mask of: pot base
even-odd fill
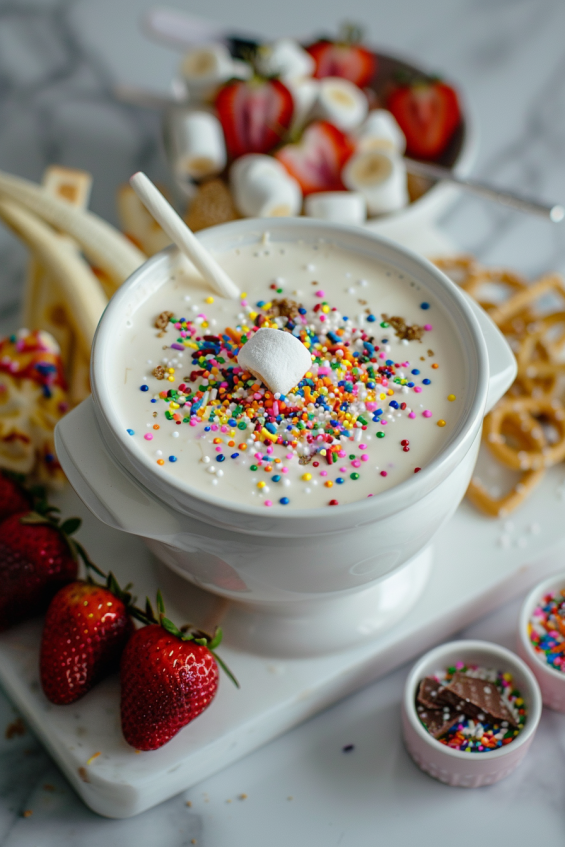
[[[334,653],[370,641],[402,619],[413,608],[428,581],[433,555],[433,547],[429,546],[392,574],[362,590],[320,598],[271,603],[257,603],[225,600],[190,583],[172,555],[160,543],[145,540],[149,548],[175,575],[161,574],[168,589],[173,589],[176,597],[182,596],[188,610],[200,609],[201,620],[196,621],[202,627],[220,622],[227,635],[227,644],[252,653],[289,658],[300,658]]]

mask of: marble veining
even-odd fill
[[[190,791],[132,820],[105,821],[86,809],[29,732],[6,739],[0,730],[0,847],[94,847],[102,842],[143,847],[148,844],[273,847],[294,843],[323,847],[383,843],[448,845],[455,829],[459,847],[475,846],[478,834],[460,823],[479,816],[486,843],[530,843],[542,836],[547,843],[562,843],[562,787],[565,780],[565,717],[545,710],[535,743],[522,768],[501,784],[477,792],[449,789],[417,771],[400,743],[399,702],[407,669],[401,669]],[[236,27],[272,35],[331,30],[345,17],[368,22],[368,38],[385,49],[415,56],[461,83],[476,119],[481,139],[474,175],[557,202],[565,200],[565,59],[563,48],[565,5],[559,0],[430,0],[424,5],[418,0],[351,0],[345,13],[341,0],[232,5],[225,0],[179,0],[175,5]],[[178,55],[145,39],[137,22],[151,0],[0,0],[0,168],[38,181],[49,161],[84,168],[95,174],[91,208],[116,223],[115,187],[140,167],[154,179],[167,181],[167,173],[160,142],[159,114],[117,103],[111,91],[115,82],[124,81],[166,92]],[[462,195],[439,223],[452,240],[484,261],[514,266],[533,278],[549,269],[565,271],[565,229]],[[0,329],[15,329],[27,253],[13,236],[0,229]],[[465,631],[464,636],[490,638],[511,647],[518,605],[511,604]],[[0,696],[0,728],[19,727],[11,704]]]

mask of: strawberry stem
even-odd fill
[[[165,606],[160,588],[155,599],[158,611],[158,618],[154,612],[150,600],[146,598],[145,612],[135,607],[130,608],[130,614],[145,625],[156,624],[161,626],[172,635],[184,641],[193,641],[198,645],[206,647],[214,657],[218,664],[238,689],[240,686],[238,680],[223,660],[217,654],[215,650],[221,642],[223,635],[221,628],[216,626],[213,636],[188,624],[178,628],[170,619],[165,616]]]

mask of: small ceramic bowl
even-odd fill
[[[528,633],[528,623],[535,608],[543,596],[548,593],[565,588],[565,573],[560,576],[553,576],[537,584],[525,599],[520,612],[518,627],[518,653],[530,668],[538,681],[544,705],[554,710],[565,713],[565,673],[550,666],[543,657],[537,654],[530,640]]]
[[[405,687],[402,710],[403,735],[408,752],[422,770],[442,782],[453,786],[474,788],[495,783],[512,773],[523,759],[532,741],[540,719],[542,704],[541,695],[536,679],[525,663],[512,652],[498,645],[482,641],[468,640],[451,642],[440,646],[424,655],[416,664],[409,675]],[[469,752],[452,749],[441,743],[429,734],[418,718],[415,705],[416,696],[420,680],[460,661],[511,673],[527,707],[527,718],[524,728],[512,742],[495,750],[484,752]]]

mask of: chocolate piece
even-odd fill
[[[163,330],[167,329],[169,322],[171,317],[173,317],[173,312],[168,311],[164,311],[160,313],[156,319],[154,324],[157,329]]]
[[[461,718],[461,715],[453,715],[453,713],[447,710],[426,708],[420,704],[417,708],[417,715],[428,731],[434,738],[439,738],[446,734]]]
[[[299,308],[303,308],[301,304],[287,298],[280,299],[273,299],[271,308],[265,313],[271,318],[280,316],[289,318],[295,322],[300,316]]]
[[[417,702],[430,709],[439,709],[443,703],[438,697],[439,692],[445,687],[439,683],[434,677],[427,677],[421,680],[417,696]]]
[[[503,700],[500,692],[495,683],[488,680],[480,679],[456,672],[448,685],[444,687],[438,696],[441,702],[459,708],[464,714],[473,719],[493,723],[507,722],[514,727],[518,727],[517,721]]]
[[[424,328],[416,324],[412,325],[408,325],[403,317],[397,316],[390,317],[383,313],[382,316],[383,320],[391,325],[394,330],[397,337],[402,340],[421,340],[424,333]]]

